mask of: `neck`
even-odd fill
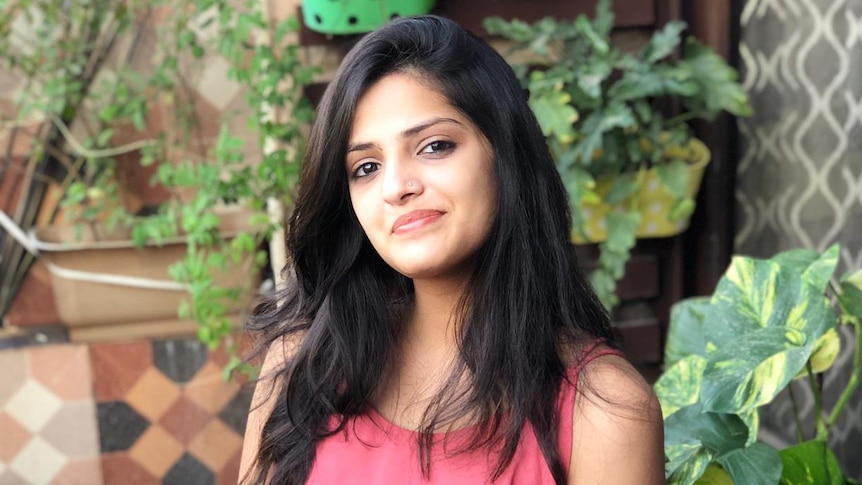
[[[408,345],[414,348],[426,348],[446,349],[453,353],[457,345],[456,339],[458,320],[454,318],[457,307],[462,297],[465,285],[465,281],[414,280],[414,306],[408,317],[406,336]]]

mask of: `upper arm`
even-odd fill
[[[582,372],[587,385],[576,397],[573,424],[573,444],[568,479],[569,485],[584,485],[601,484],[606,485],[639,484],[652,485],[665,483],[663,423],[660,405],[652,389],[639,374],[625,359],[615,356],[605,356],[592,361]]]
[[[281,382],[278,372],[283,369],[286,361],[295,351],[296,345],[287,339],[279,338],[270,345],[263,363],[259,378],[256,384],[247,421],[241,457],[239,476],[242,480],[252,470],[259,448],[261,435],[264,425],[275,407],[276,402]]]

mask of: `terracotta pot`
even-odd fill
[[[30,232],[32,245],[50,272],[56,307],[61,321],[70,328],[70,334],[76,341],[75,335],[84,336],[101,327],[120,327],[133,330],[134,336],[151,336],[143,327],[154,326],[157,334],[192,333],[196,327],[195,321],[177,321],[179,305],[190,298],[185,287],[169,278],[168,268],[186,255],[187,247],[183,238],[165,241],[160,245],[149,245],[141,249],[135,248],[126,231],[107,232],[101,227],[80,226],[42,226]],[[231,264],[216,276],[216,284],[227,286],[241,286],[244,296],[237,301],[226,301],[227,314],[239,314],[248,308],[259,278],[250,255],[246,260]],[[250,212],[243,210],[235,210],[221,215],[221,233],[227,240],[240,231],[249,230]],[[128,332],[102,332],[94,334],[122,334],[129,337]]]

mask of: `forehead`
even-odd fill
[[[387,75],[375,82],[359,99],[351,128],[350,141],[373,141],[376,137],[392,135],[403,131],[430,118],[443,117],[454,119],[476,131],[471,121],[452,104],[438,87],[430,80],[423,78],[421,74],[409,72],[400,72]]]

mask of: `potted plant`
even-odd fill
[[[302,4],[303,20],[306,26],[310,29],[321,33],[341,35],[350,34],[359,34],[369,32],[383,25],[394,18],[425,14],[429,13],[435,4],[435,0],[344,0],[340,1],[324,0],[303,0]]]
[[[230,303],[248,283],[217,276],[233,263],[252,260],[258,269],[266,260],[261,244],[269,240],[282,221],[276,209],[289,202],[298,174],[303,148],[303,129],[314,114],[301,92],[316,70],[300,63],[298,48],[291,38],[298,29],[296,18],[272,19],[257,1],[183,0],[169,4],[140,0],[121,2],[87,2],[76,0],[21,1],[7,7],[0,25],[0,66],[18,75],[23,86],[11,118],[3,126],[17,131],[33,128],[28,162],[33,171],[44,173],[25,189],[21,203],[35,207],[15,214],[15,223],[25,228],[65,221],[77,225],[75,237],[91,237],[90,243],[105,243],[114,234],[123,234],[124,245],[147,248],[182,239],[182,247],[164,278],[182,287],[189,296],[173,313],[199,322],[198,337],[214,347],[231,332]],[[219,82],[246,96],[241,114],[234,109],[216,113],[193,88],[214,72],[223,72]],[[128,188],[129,166],[138,167],[157,189],[155,198],[143,200]],[[230,122],[247,118],[247,128]],[[227,222],[237,222],[226,234],[223,230]]]
[[[862,269],[833,279],[839,253],[837,245],[820,254],[812,250],[791,250],[766,260],[735,256],[712,296],[689,299],[677,304],[673,309],[665,356],[666,369],[654,385],[665,417],[666,472],[669,484],[717,483],[842,485],[856,482],[844,476],[827,440],[846,404],[857,391],[862,370]],[[807,383],[815,401],[814,421],[806,430],[796,415],[797,444],[780,451],[758,441],[758,409],[771,401],[796,378]],[[849,381],[835,403],[828,410],[822,398],[820,374],[828,369],[838,354],[840,342],[836,329],[840,325],[851,325],[855,332],[855,352]]]
[[[724,110],[741,117],[751,111],[735,72],[712,50],[689,38],[677,56],[686,23],[669,22],[636,53],[624,52],[612,43],[611,34],[614,19],[610,0],[599,0],[594,19],[581,15],[571,22],[547,17],[531,25],[518,20],[507,21],[494,17],[484,20],[484,28],[490,33],[514,41],[513,53],[528,52],[528,61],[512,65],[530,95],[529,102],[541,126],[569,193],[575,232],[573,240],[579,243],[600,243],[599,267],[591,273],[591,280],[602,301],[610,308],[616,305],[615,284],[622,276],[636,238],[674,235],[687,227],[703,171],[709,160],[709,150],[693,136],[686,122],[695,119],[711,119]],[[667,116],[667,105],[678,106],[673,116]]]

